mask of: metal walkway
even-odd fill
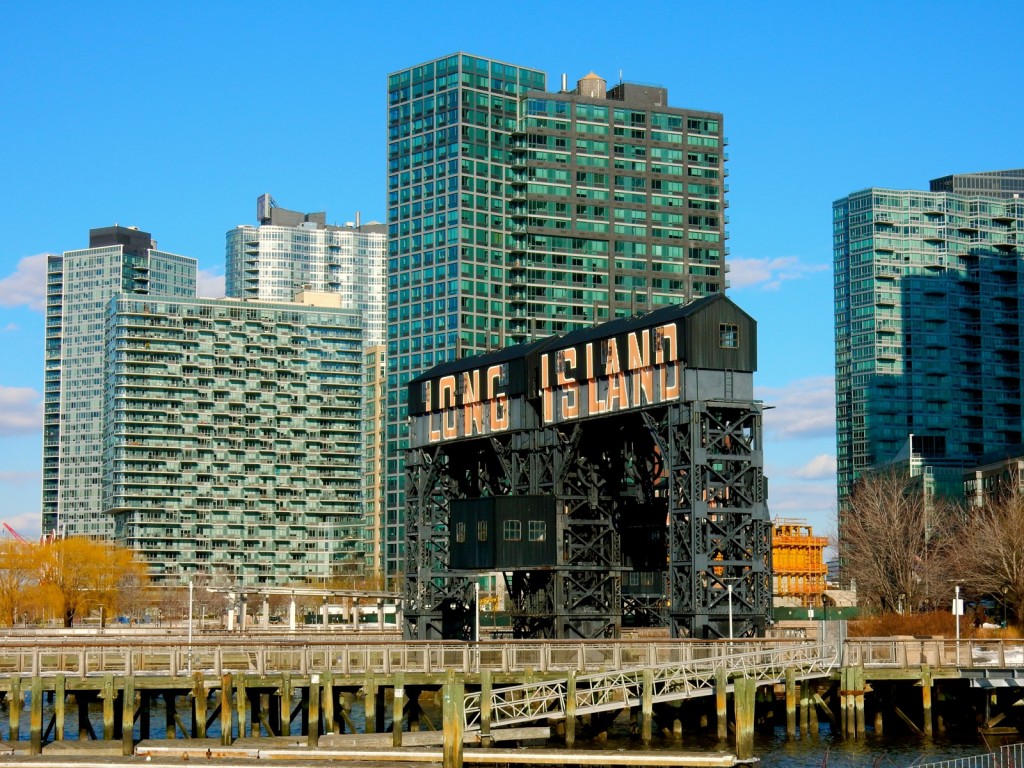
[[[714,692],[717,677],[724,671],[727,680],[738,677],[752,678],[760,682],[775,683],[784,681],[787,670],[793,669],[797,680],[827,676],[839,660],[838,646],[824,646],[816,644],[802,644],[776,649],[741,650],[734,653],[633,669],[587,674],[493,689],[489,692],[492,729],[544,719],[565,719],[570,694],[576,716],[640,705],[645,686],[651,686],[651,703],[674,701],[708,695]],[[467,730],[480,730],[481,724],[482,692],[473,692],[465,695],[465,721]]]

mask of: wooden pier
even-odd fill
[[[783,721],[789,738],[816,738],[819,719],[829,719],[834,729],[852,740],[893,727],[928,737],[962,721],[967,710],[988,728],[1013,724],[1018,672],[1024,687],[1024,652],[1018,643],[905,639],[850,640],[840,665],[834,648],[794,640],[518,642],[450,643],[350,640],[327,637],[241,638],[236,634],[194,642],[108,638],[0,642],[0,688],[7,708],[8,744],[32,754],[54,754],[66,745],[92,742],[127,756],[164,733],[163,746],[176,753],[294,750],[353,754],[388,747],[419,761],[435,758],[446,767],[491,760],[503,743],[543,740],[552,733],[570,750],[583,738],[602,738],[616,717],[624,718],[643,745],[660,738],[678,745],[680,758],[700,759],[685,751],[685,733],[705,729],[731,748],[730,759],[752,758],[754,730]],[[722,753],[707,753],[707,761],[722,760]]]

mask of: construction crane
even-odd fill
[[[28,543],[28,541],[22,536],[6,522],[2,523],[2,527],[16,540],[23,543]]]

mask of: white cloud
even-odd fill
[[[206,298],[221,298],[225,296],[225,276],[216,274],[209,270],[199,269],[197,276],[197,295]]]
[[[0,331],[5,333],[10,332],[14,332],[19,330],[19,326],[11,321],[3,327]]]
[[[0,436],[34,433],[41,430],[43,418],[43,404],[41,394],[33,389],[25,387],[6,387],[0,386]]]
[[[0,306],[7,307],[27,306],[31,309],[40,311],[45,310],[46,292],[47,253],[23,257],[14,272],[0,280]]]
[[[751,259],[735,258],[730,261],[730,270],[728,277],[731,288],[736,289],[759,285],[765,290],[774,290],[779,288],[784,281],[806,278],[810,274],[830,269],[829,265],[802,263],[799,257],[788,256],[786,257]]]
[[[793,477],[806,480],[814,480],[835,479],[837,468],[836,458],[828,454],[822,454],[815,457],[792,473]]]
[[[768,504],[773,520],[780,518],[805,521],[813,526],[815,534],[829,536],[835,527],[836,487],[834,483],[822,482],[810,482],[788,483],[784,481],[775,482],[769,477],[769,491]]]
[[[765,411],[764,426],[767,433],[780,440],[833,436],[835,432],[835,401],[834,378],[829,375],[798,380],[780,388],[757,387],[757,396],[768,406],[775,406]]]
[[[41,472],[25,471],[0,471],[0,484],[17,485],[26,485],[38,483],[41,476]]]

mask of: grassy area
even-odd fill
[[[866,637],[885,637],[895,635],[936,636],[955,637],[954,617],[947,611],[933,611],[901,615],[894,613],[882,614],[850,621],[848,625],[849,636]],[[960,618],[960,638],[1018,639],[1024,636],[1019,626],[996,629],[985,629],[974,626],[973,616],[965,615]]]

